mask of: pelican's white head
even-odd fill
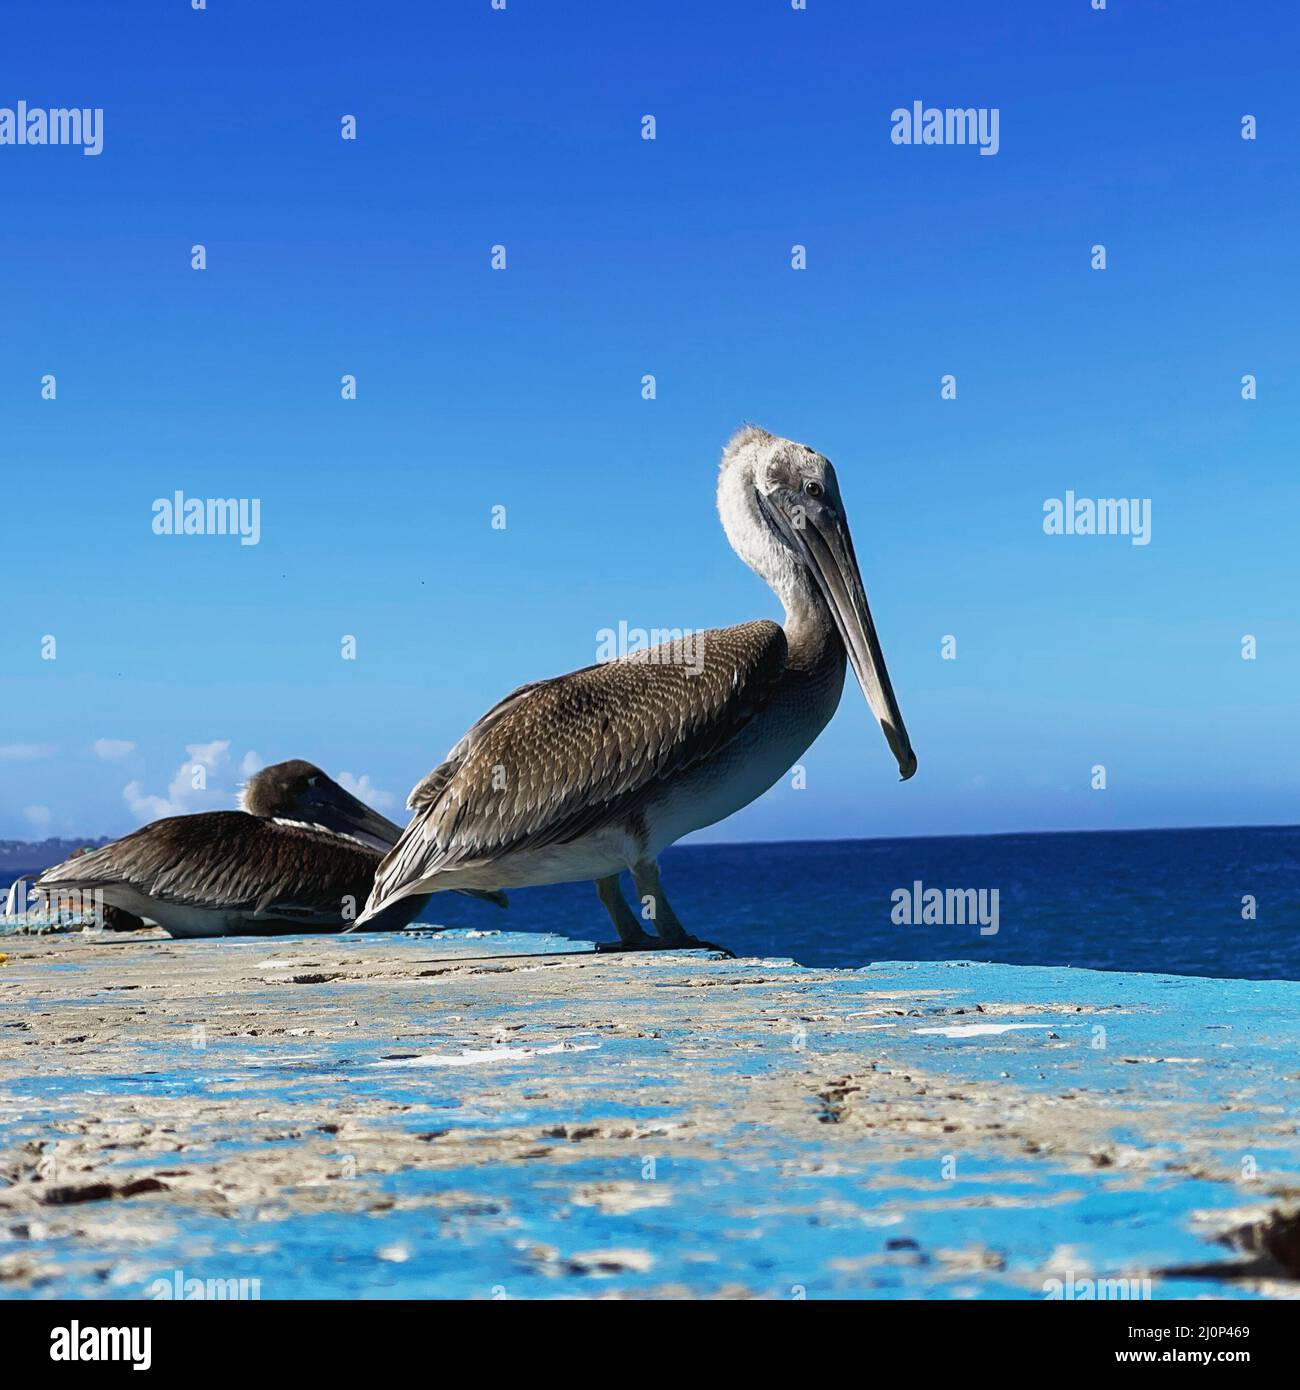
[[[903,780],[913,775],[917,765],[894,694],[867,601],[834,468],[829,460],[806,445],[773,435],[753,424],[739,429],[724,448],[717,495],[719,513],[730,544],[746,564],[767,581],[786,605],[787,623],[817,597],[829,612],[867,699],[896,758]]]

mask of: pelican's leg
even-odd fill
[[[597,949],[607,951],[652,949],[660,944],[656,938],[646,933],[624,898],[619,885],[619,875],[613,874],[594,881],[599,896],[618,932],[619,940],[615,943],[598,943]]]
[[[735,954],[725,948],[697,939],[688,933],[669,905],[660,882],[657,864],[653,859],[632,866],[631,870],[637,893],[655,925],[659,938],[657,944],[662,949],[705,949],[719,951],[730,957]]]

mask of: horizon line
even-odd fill
[[[938,832],[903,835],[868,835],[837,837],[814,837],[676,842],[664,850],[804,844],[811,845],[878,843],[894,843],[921,840],[1111,834],[1155,834],[1255,829],[1266,830],[1300,830],[1300,822],[1249,823],[1161,826]],[[87,843],[97,840],[115,841],[135,831],[127,831],[119,835],[101,835],[81,837],[73,835],[50,835],[40,839],[22,839],[0,835],[0,842],[35,846],[50,842]]]
[[[1021,830],[969,831],[888,836],[884,835],[823,838],[818,837],[735,841],[727,840],[695,841],[671,845],[667,849],[696,849],[761,845],[883,843],[894,843],[921,840],[1109,834],[1153,834],[1254,829],[1269,830],[1300,830],[1300,822],[1254,823],[1090,828],[1065,828]]]

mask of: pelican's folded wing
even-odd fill
[[[280,904],[289,917],[340,922],[348,898],[358,905],[364,901],[379,855],[364,846],[303,826],[284,826],[233,811],[204,813],[156,821],[112,843],[69,860],[42,873],[35,888],[48,893],[105,890],[122,885],[163,903],[206,908],[242,909],[260,916],[276,916]]]
[[[786,638],[780,626],[765,620],[693,635],[613,661],[519,688],[487,713],[412,792],[409,804],[415,814],[398,844],[381,862],[367,914],[371,915],[439,872],[466,867],[514,851],[567,842],[631,813],[665,779],[716,753],[739,732],[768,697],[787,664]]]

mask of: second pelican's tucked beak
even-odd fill
[[[795,494],[787,506],[776,496],[766,497],[759,493],[761,505],[805,562],[831,612],[858,681],[896,759],[903,781],[915,774],[917,764],[893,690],[867,600],[847,522],[823,500]]]
[[[336,784],[314,787],[302,810],[303,818],[340,834],[347,835],[383,852],[390,850],[404,833],[399,827]]]

